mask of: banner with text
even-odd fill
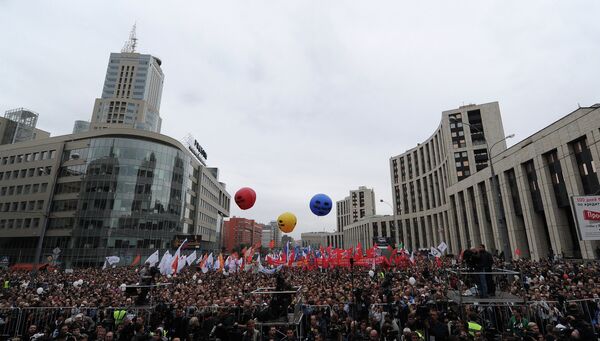
[[[577,227],[577,230],[580,240],[600,240],[600,196],[571,196],[571,202],[572,210]]]

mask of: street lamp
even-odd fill
[[[387,204],[392,210],[392,215],[394,214],[394,210],[391,204],[386,201],[385,201],[382,199],[380,199],[380,202],[383,203]]]
[[[490,170],[492,186],[492,194],[495,214],[496,214],[500,236],[502,240],[502,248],[504,255],[508,261],[512,260],[512,253],[509,246],[509,239],[507,227],[504,224],[504,219],[501,218],[500,213],[500,193],[499,184],[496,180],[496,175],[493,166],[493,158],[491,152],[496,145],[508,139],[515,137],[515,134],[510,134],[497,141],[488,148],[486,142],[486,149],[489,161]],[[450,117],[449,122],[459,122],[468,126],[479,133],[484,134],[482,130],[470,124],[452,117]]]

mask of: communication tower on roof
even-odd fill
[[[134,24],[130,33],[129,38],[125,43],[121,51],[121,53],[135,53],[135,49],[137,44],[136,31],[136,24]]]

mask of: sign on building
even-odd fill
[[[600,240],[600,196],[571,196],[571,205],[575,223],[576,223],[578,235],[580,240]]]

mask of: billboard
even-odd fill
[[[572,211],[577,228],[578,235],[580,240],[600,240],[600,196],[571,196],[571,203]]]

